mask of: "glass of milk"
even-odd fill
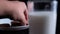
[[[51,9],[52,7],[52,11],[48,11],[47,13],[47,11],[43,12],[38,12],[40,11],[35,12],[37,11],[33,12],[35,11],[29,13],[29,19],[30,25],[29,23],[30,27],[30,31],[29,29],[30,33],[31,34],[55,34],[56,30],[56,26],[57,14],[57,1],[53,1],[51,2],[52,6]],[[44,20],[46,21],[43,21]]]

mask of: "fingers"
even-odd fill
[[[15,20],[19,21],[21,25],[26,25],[24,26],[28,25],[28,14],[27,10],[23,12],[18,11],[14,12],[13,16],[14,20]]]
[[[28,23],[28,21],[26,19],[24,14],[22,12],[20,15],[20,18],[22,22],[21,24],[26,26]]]
[[[27,8],[24,12],[24,14],[27,21],[28,19],[28,12]]]
[[[25,19],[28,21],[28,11],[27,8],[24,12]],[[28,22],[25,24],[28,25]]]

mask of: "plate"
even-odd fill
[[[0,30],[12,31],[15,31],[27,29],[29,28],[29,25],[25,26],[16,26],[12,27],[14,26],[10,27],[0,27]]]

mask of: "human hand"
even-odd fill
[[[27,8],[24,2],[18,2],[18,1],[4,1],[4,2],[1,2],[3,5],[0,5],[1,8],[0,9],[1,9],[0,12],[2,14],[0,16],[3,14],[3,15],[6,14],[7,15],[7,14],[10,15],[13,18],[14,21],[19,21],[21,25],[22,24],[22,25],[27,25],[28,24],[28,11]],[[1,10],[3,10],[3,11],[1,11]],[[2,8],[2,7],[4,7]],[[4,6],[3,5],[4,5]],[[1,12],[2,12],[2,13]]]

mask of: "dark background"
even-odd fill
[[[57,0],[58,2],[57,14],[57,25],[56,30],[56,34],[60,34],[60,1],[58,0]]]

